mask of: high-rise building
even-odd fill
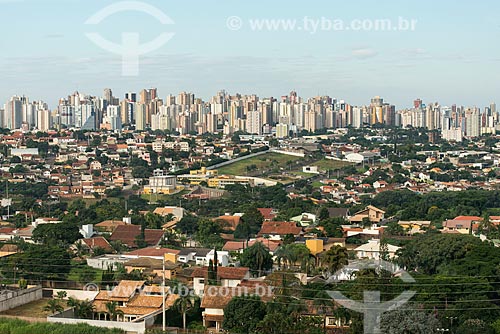
[[[465,121],[466,125],[465,130],[465,136],[469,138],[473,138],[478,137],[481,135],[481,116],[480,111],[478,108],[474,107],[475,108],[468,108],[465,112]]]
[[[260,135],[262,134],[262,125],[263,127],[262,119],[262,115],[260,111],[256,110],[255,111],[251,111],[247,112],[246,127],[246,131],[251,134],[255,134]]]
[[[289,136],[289,131],[288,124],[277,124],[276,127],[276,137],[279,138],[285,138]]]
[[[37,129],[40,131],[45,132],[52,128],[52,118],[51,113],[50,111],[45,109],[46,110],[39,110],[37,114]]]
[[[135,124],[136,130],[145,130],[146,126],[146,105],[141,103],[138,103],[136,109],[136,120]]]
[[[10,101],[6,103],[5,114],[4,124],[6,128],[13,129],[19,129],[23,120],[23,101],[24,99],[18,96],[15,96],[10,99]]]

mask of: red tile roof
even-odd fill
[[[141,257],[161,257],[165,255],[166,254],[173,254],[178,255],[180,252],[180,250],[177,250],[165,248],[152,247],[148,247],[146,248],[140,249],[129,252],[127,255],[135,255]]]
[[[101,248],[107,251],[112,251],[113,249],[105,238],[101,237],[95,237],[91,238],[83,239],[81,240],[91,249],[93,249],[97,247]]]
[[[269,222],[264,222],[260,231],[258,234],[259,236],[270,235],[283,235],[292,234],[296,236],[301,234],[302,228],[296,226],[296,223],[292,222],[283,222],[267,221]]]
[[[481,221],[482,219],[482,218],[477,216],[458,216],[453,219],[455,220],[464,220]]]
[[[223,229],[228,229],[234,231],[235,231],[237,226],[239,225],[241,218],[240,216],[236,216],[224,215],[225,216],[220,216],[214,219],[215,221],[219,221],[222,225]]]
[[[130,247],[137,247],[136,241],[136,237],[141,234],[141,226],[137,225],[124,225],[116,227],[109,240],[116,241],[118,240]],[[144,233],[145,237],[145,241],[147,245],[151,246],[159,243],[164,234],[164,230],[145,229]]]
[[[264,220],[273,220],[276,216],[276,214],[272,212],[275,210],[272,208],[258,208],[257,210],[259,211],[264,218]]]

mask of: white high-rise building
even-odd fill
[[[251,134],[255,134],[260,135],[262,134],[262,115],[260,111],[249,111],[248,113],[247,111],[246,127],[246,131]]]
[[[20,97],[14,95],[6,105],[5,111],[4,126],[10,129],[19,129],[23,121],[23,105]]]
[[[37,129],[40,131],[45,132],[49,130],[52,126],[52,119],[51,112],[48,110],[39,110],[37,116]]]
[[[465,111],[465,118],[466,126],[465,131],[466,137],[470,138],[479,137],[481,134],[481,115],[479,109],[474,107],[474,108],[470,109],[470,108]]]
[[[355,128],[361,128],[363,125],[363,113],[362,109],[358,107],[354,107],[352,110],[352,126]]]

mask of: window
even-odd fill
[[[335,326],[336,324],[336,319],[332,317],[330,317],[326,320],[328,320],[328,326]]]
[[[204,284],[204,279],[200,279],[199,282],[199,284]]]

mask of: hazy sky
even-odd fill
[[[0,57],[0,104],[15,94],[46,100],[53,109],[58,99],[76,91],[100,96],[104,87],[111,87],[116,96],[123,97],[124,92],[157,86],[161,97],[186,90],[207,99],[222,88],[232,93],[256,93],[260,96],[282,96],[295,89],[303,98],[319,94],[344,99],[351,104],[367,104],[372,96],[379,95],[399,108],[410,106],[415,98],[420,97],[426,102],[439,102],[444,105],[459,104],[483,107],[493,101],[500,102],[500,34],[499,3],[495,1],[410,0],[361,0],[357,1],[317,0],[286,1],[272,0],[228,0],[144,1],[170,17],[175,24],[163,25],[155,18],[140,12],[120,12],[106,18],[98,25],[85,25],[86,20],[106,6],[121,2],[105,0],[0,0],[2,43]],[[94,31],[113,43],[120,43],[123,32],[139,32],[142,43],[153,40],[162,32],[175,33],[174,37],[158,50],[140,57],[140,76],[124,77],[121,70],[121,56],[107,52],[92,42],[85,34]],[[354,19],[389,19],[396,24],[400,18],[417,20],[415,31],[329,31],[319,28],[315,33],[303,25],[303,17],[314,20],[343,20],[347,26]],[[257,31],[250,27],[254,19],[284,19],[297,21],[294,30]],[[232,29],[228,29],[228,17],[240,17],[229,21]],[[240,22],[241,29],[235,30]]]

